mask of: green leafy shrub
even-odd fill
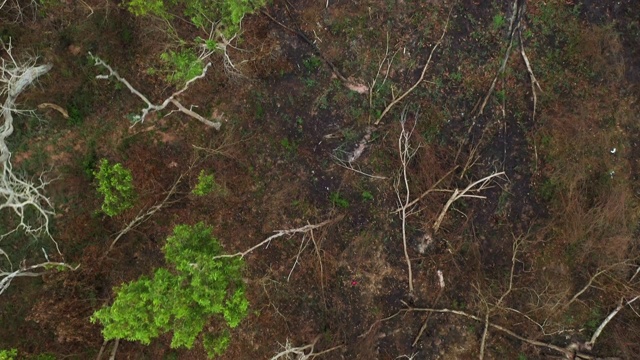
[[[7,350],[0,350],[0,360],[14,360],[17,356],[17,349],[11,349]]]
[[[195,340],[211,317],[216,316],[232,328],[236,327],[247,314],[248,304],[241,276],[243,260],[239,258],[230,258],[212,259],[223,250],[219,243],[212,235],[212,230],[201,222],[194,226],[182,225],[176,226],[163,249],[166,260],[174,269],[157,269],[151,278],[143,277],[138,280],[122,285],[116,289],[116,298],[113,304],[95,312],[91,318],[92,322],[100,322],[103,326],[103,337],[108,340],[119,338],[149,344],[151,340],[165,333],[172,332],[173,336],[171,344],[172,348],[182,347],[191,348]],[[211,355],[224,351],[229,341],[223,334],[215,338],[209,338],[205,343]]]
[[[110,216],[114,216],[132,207],[135,196],[135,192],[132,183],[132,176],[131,171],[125,168],[119,163],[114,165],[110,165],[107,159],[101,159],[98,171],[93,173],[98,183],[98,192],[103,195],[104,199],[102,207],[103,212]]]
[[[160,58],[167,66],[170,70],[167,80],[171,83],[178,85],[181,85],[201,74],[203,70],[203,65],[201,60],[192,50],[184,49],[177,52],[169,51],[161,54]]]
[[[192,191],[193,194],[199,196],[203,196],[208,194],[215,190],[217,186],[213,173],[209,175],[205,174],[204,170],[201,171],[198,177],[198,182]]]
[[[240,28],[240,23],[245,15],[253,13],[266,4],[267,0],[133,0],[128,3],[128,8],[130,12],[137,16],[150,15],[154,15],[169,21],[174,18],[172,12],[178,9],[182,9],[182,14],[187,18],[196,26],[202,28],[211,21],[218,22],[225,36],[232,36],[238,32]]]

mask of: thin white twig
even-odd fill
[[[242,252],[238,252],[233,254],[228,254],[218,255],[212,258],[214,259],[238,257],[243,258],[250,253],[257,249],[266,245],[268,247],[271,241],[277,238],[287,235],[292,235],[298,233],[305,233],[311,231],[329,224],[334,222],[338,219],[330,219],[314,225],[306,225],[302,227],[293,229],[281,230],[275,231],[275,233],[259,243],[252,247]]]

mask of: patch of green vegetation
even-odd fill
[[[197,337],[203,330],[210,318],[215,317],[222,321],[228,328],[235,328],[247,315],[249,304],[245,295],[245,286],[242,280],[242,269],[245,261],[238,257],[214,259],[222,253],[222,247],[216,238],[212,237],[212,229],[201,222],[193,226],[179,225],[174,228],[173,235],[168,238],[163,250],[167,262],[173,269],[160,268],[156,270],[151,278],[146,277],[121,285],[115,289],[116,297],[112,305],[96,311],[90,318],[93,323],[100,322],[103,326],[102,334],[106,340],[121,339],[140,342],[147,345],[154,339],[165,333],[173,333],[171,344],[172,348],[192,348]],[[209,355],[215,355],[225,350],[229,342],[228,336],[224,332],[217,337],[206,340],[206,345]]]
[[[0,350],[0,360],[15,360],[15,359],[17,356],[17,349],[10,349],[8,350]]]
[[[466,304],[464,301],[460,301],[456,299],[453,299],[452,304],[452,309],[457,310],[465,310],[466,308]]]
[[[349,201],[342,197],[341,196],[339,192],[332,192],[329,197],[330,200],[333,205],[336,206],[343,208],[348,208],[349,206]]]
[[[372,193],[366,190],[364,190],[363,192],[362,190],[361,196],[363,201],[373,201],[374,199],[374,197]]]
[[[451,79],[456,82],[459,83],[462,81],[463,76],[461,72],[459,71],[458,71],[451,73],[450,76]]]
[[[496,212],[499,215],[506,215],[505,212],[507,211],[509,200],[510,202],[511,195],[508,191],[504,190],[503,190],[498,199],[498,203],[497,207]]]
[[[153,15],[157,16],[165,20],[169,21],[175,18],[174,11],[182,10],[182,14],[194,25],[199,28],[205,28],[212,22],[216,23],[219,22],[219,27],[225,37],[229,38],[237,33],[240,29],[240,24],[244,16],[255,12],[267,3],[267,0],[130,0],[127,5],[128,10],[136,16]]]
[[[171,50],[167,52],[162,53],[160,57],[161,59],[166,65],[168,69],[167,81],[175,85],[181,86],[190,80],[201,74],[203,70],[203,63],[196,53],[189,49],[182,49],[176,52]]]
[[[71,99],[67,105],[66,108],[69,117],[67,120],[68,125],[75,126],[81,125],[86,117],[91,113],[93,106],[93,94],[95,93],[88,88],[88,83],[85,83],[77,90],[73,94]]]
[[[96,144],[95,139],[91,139],[88,144],[88,150],[83,156],[81,160],[81,165],[83,174],[91,181],[94,177],[94,173],[98,159],[96,148]]]
[[[497,14],[493,17],[492,22],[492,27],[494,31],[500,30],[506,24],[506,20],[504,16],[501,14]]]
[[[314,79],[310,78],[303,78],[303,81],[306,87],[309,88],[315,87],[318,83],[318,81]]]
[[[57,360],[57,358],[55,355],[48,353],[42,353],[44,354],[40,354],[30,357],[29,356],[29,360]]]
[[[203,339],[203,345],[210,359],[221,355],[225,352],[229,345],[231,340],[229,332],[225,330],[223,333],[216,336],[213,336],[209,334],[206,334]]]
[[[198,177],[198,181],[193,190],[192,189],[192,193],[197,196],[204,196],[214,191],[218,186],[216,182],[213,174],[207,174],[202,169]]]
[[[426,144],[431,144],[435,143],[438,138],[440,134],[440,125],[437,123],[432,123],[434,124],[430,124],[421,133],[424,140]]]
[[[297,150],[297,144],[293,141],[291,141],[287,138],[283,138],[280,142],[280,144],[284,150],[291,154],[295,153]]]
[[[319,57],[315,56],[312,56],[302,61],[305,68],[308,72],[314,72],[318,70],[322,65],[322,61]]]
[[[132,182],[132,176],[131,171],[127,169],[119,163],[110,166],[108,159],[101,159],[99,169],[93,173],[98,183],[98,192],[103,195],[104,199],[102,207],[102,211],[109,216],[115,216],[132,207],[134,202],[135,194]]]
[[[590,312],[588,321],[586,322],[585,326],[590,332],[594,332],[602,322],[602,316],[600,308],[596,306],[596,307],[592,308],[591,312]]]

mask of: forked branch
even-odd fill
[[[191,84],[197,80],[203,78],[210,67],[212,63],[208,63],[203,69],[201,74],[187,81],[184,87],[170,96],[161,103],[157,105],[152,103],[148,98],[130,84],[126,79],[122,77],[112,68],[100,58],[90,53],[88,54],[94,61],[96,66],[102,66],[110,73],[106,75],[97,75],[96,79],[107,79],[112,76],[118,81],[125,85],[130,91],[145,103],[148,106],[142,110],[141,114],[134,117],[134,122],[143,122],[150,112],[155,112],[163,110],[170,104],[176,106],[178,110],[186,115],[199,121],[206,125],[219,130],[221,126],[222,116],[217,116],[217,122],[212,121],[205,118],[192,110],[187,108],[180,103],[176,98],[188,89]]]
[[[484,199],[484,196],[478,195],[468,194],[471,192],[479,192],[488,188],[491,181],[495,178],[501,177],[505,177],[505,172],[499,172],[488,176],[474,182],[470,184],[463,190],[455,189],[434,223],[433,228],[433,234],[437,233],[444,218],[448,210],[453,203],[458,200],[465,197],[470,198],[477,198]]]

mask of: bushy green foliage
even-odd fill
[[[228,331],[226,331],[221,334],[217,336],[205,336],[203,340],[203,345],[207,353],[210,358],[221,355],[225,352],[228,347],[230,343],[230,336]]]
[[[135,196],[135,192],[133,187],[131,171],[125,168],[119,163],[114,165],[110,165],[107,159],[101,159],[98,171],[93,172],[98,184],[98,192],[103,195],[104,199],[102,209],[108,216],[114,216],[132,207]]]
[[[119,338],[149,344],[151,340],[164,333],[173,332],[171,348],[184,347],[191,348],[195,340],[209,319],[214,316],[221,318],[230,328],[236,327],[247,314],[248,304],[241,276],[243,261],[239,258],[224,258],[213,260],[214,256],[220,254],[222,249],[219,243],[212,235],[212,230],[202,223],[193,226],[183,225],[176,226],[163,249],[166,260],[174,269],[157,269],[152,277],[143,277],[138,280],[122,285],[116,289],[116,298],[113,304],[98,311],[91,318],[92,322],[99,321],[104,326],[103,335],[106,340]],[[206,341],[212,355],[224,350],[228,344],[223,335]]]
[[[198,196],[202,196],[206,195],[210,193],[215,189],[217,185],[213,174],[206,174],[202,169],[198,177],[198,182],[194,188],[192,193]]]
[[[7,350],[0,350],[0,360],[14,360],[17,356],[17,349],[11,349]]]
[[[182,9],[182,14],[198,27],[207,27],[208,21],[219,22],[225,36],[232,36],[238,32],[241,21],[245,15],[253,13],[266,4],[267,0],[131,0],[128,4],[129,11],[138,16],[149,15],[154,15],[170,21],[173,17],[173,10]]]
[[[161,54],[161,59],[167,66],[170,70],[167,80],[171,83],[178,85],[182,85],[197,76],[201,75],[203,68],[202,60],[191,50],[187,49],[183,49],[177,52],[169,51]]]

